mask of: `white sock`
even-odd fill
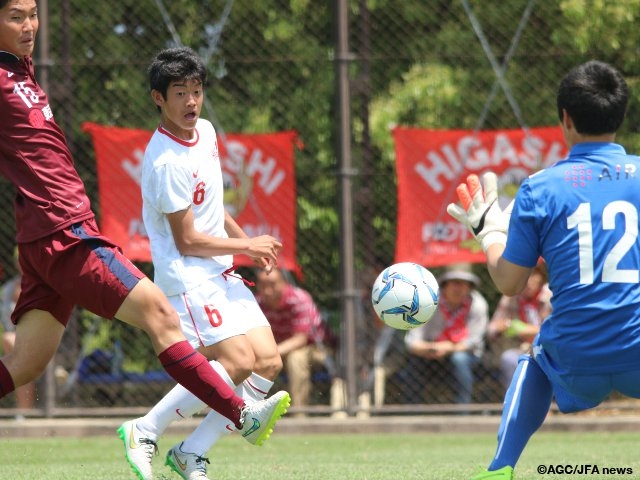
[[[177,385],[169,392],[143,417],[137,421],[137,429],[146,437],[156,442],[170,424],[175,421],[190,417],[197,413],[206,407],[206,404],[199,399],[181,385]],[[213,360],[209,362],[216,371],[230,387],[235,389],[236,387],[225,369],[219,362]]]
[[[212,410],[192,433],[185,439],[181,448],[183,452],[190,452],[200,456],[204,456],[220,438],[231,433],[237,429],[233,425],[227,418]],[[263,400],[266,396],[273,385],[273,382],[252,372],[251,375],[239,385],[235,389],[236,394],[241,397],[248,403]]]
[[[253,372],[252,372],[250,376],[241,383],[238,387],[241,391],[237,393],[248,403],[263,400],[267,395],[274,384],[274,382],[267,379]]]
[[[184,452],[195,453],[196,455],[203,456],[224,436],[237,430],[230,420],[215,411],[211,410],[195,429],[183,442],[181,449]]]

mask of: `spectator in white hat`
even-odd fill
[[[405,338],[405,343],[410,355],[407,365],[400,373],[405,387],[405,402],[410,403],[422,403],[424,387],[430,376],[445,366],[444,375],[445,380],[450,381],[456,393],[455,398],[456,403],[470,403],[472,399],[473,383],[473,367],[480,361],[484,348],[484,340],[489,317],[487,300],[476,290],[480,283],[479,278],[472,272],[470,264],[456,264],[450,266],[439,278],[440,292],[439,307],[431,320],[426,324],[408,332]]]

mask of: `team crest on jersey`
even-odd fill
[[[44,126],[45,122],[45,117],[42,111],[38,109],[32,109],[29,113],[29,123],[35,128],[40,128]]]
[[[42,109],[42,110],[34,108],[29,111],[29,124],[35,128],[42,128],[46,121],[53,119],[53,113],[49,104]]]

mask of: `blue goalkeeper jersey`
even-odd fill
[[[552,291],[552,312],[542,325],[533,350],[542,349],[558,367],[579,374],[611,373],[640,368],[640,250],[639,227],[640,191],[640,157],[627,155],[622,146],[612,143],[583,143],[574,146],[566,159],[531,176],[523,182],[517,193],[510,222],[507,244],[503,255],[505,259],[520,266],[533,267],[541,256],[546,261],[549,273],[549,285]]]

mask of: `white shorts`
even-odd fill
[[[186,338],[194,348],[213,345],[231,337],[245,334],[250,330],[257,327],[271,326],[259,306],[252,292],[241,279],[229,276],[225,279],[221,276],[203,281],[199,286],[182,294],[168,297],[171,303],[180,316],[181,326]]]

